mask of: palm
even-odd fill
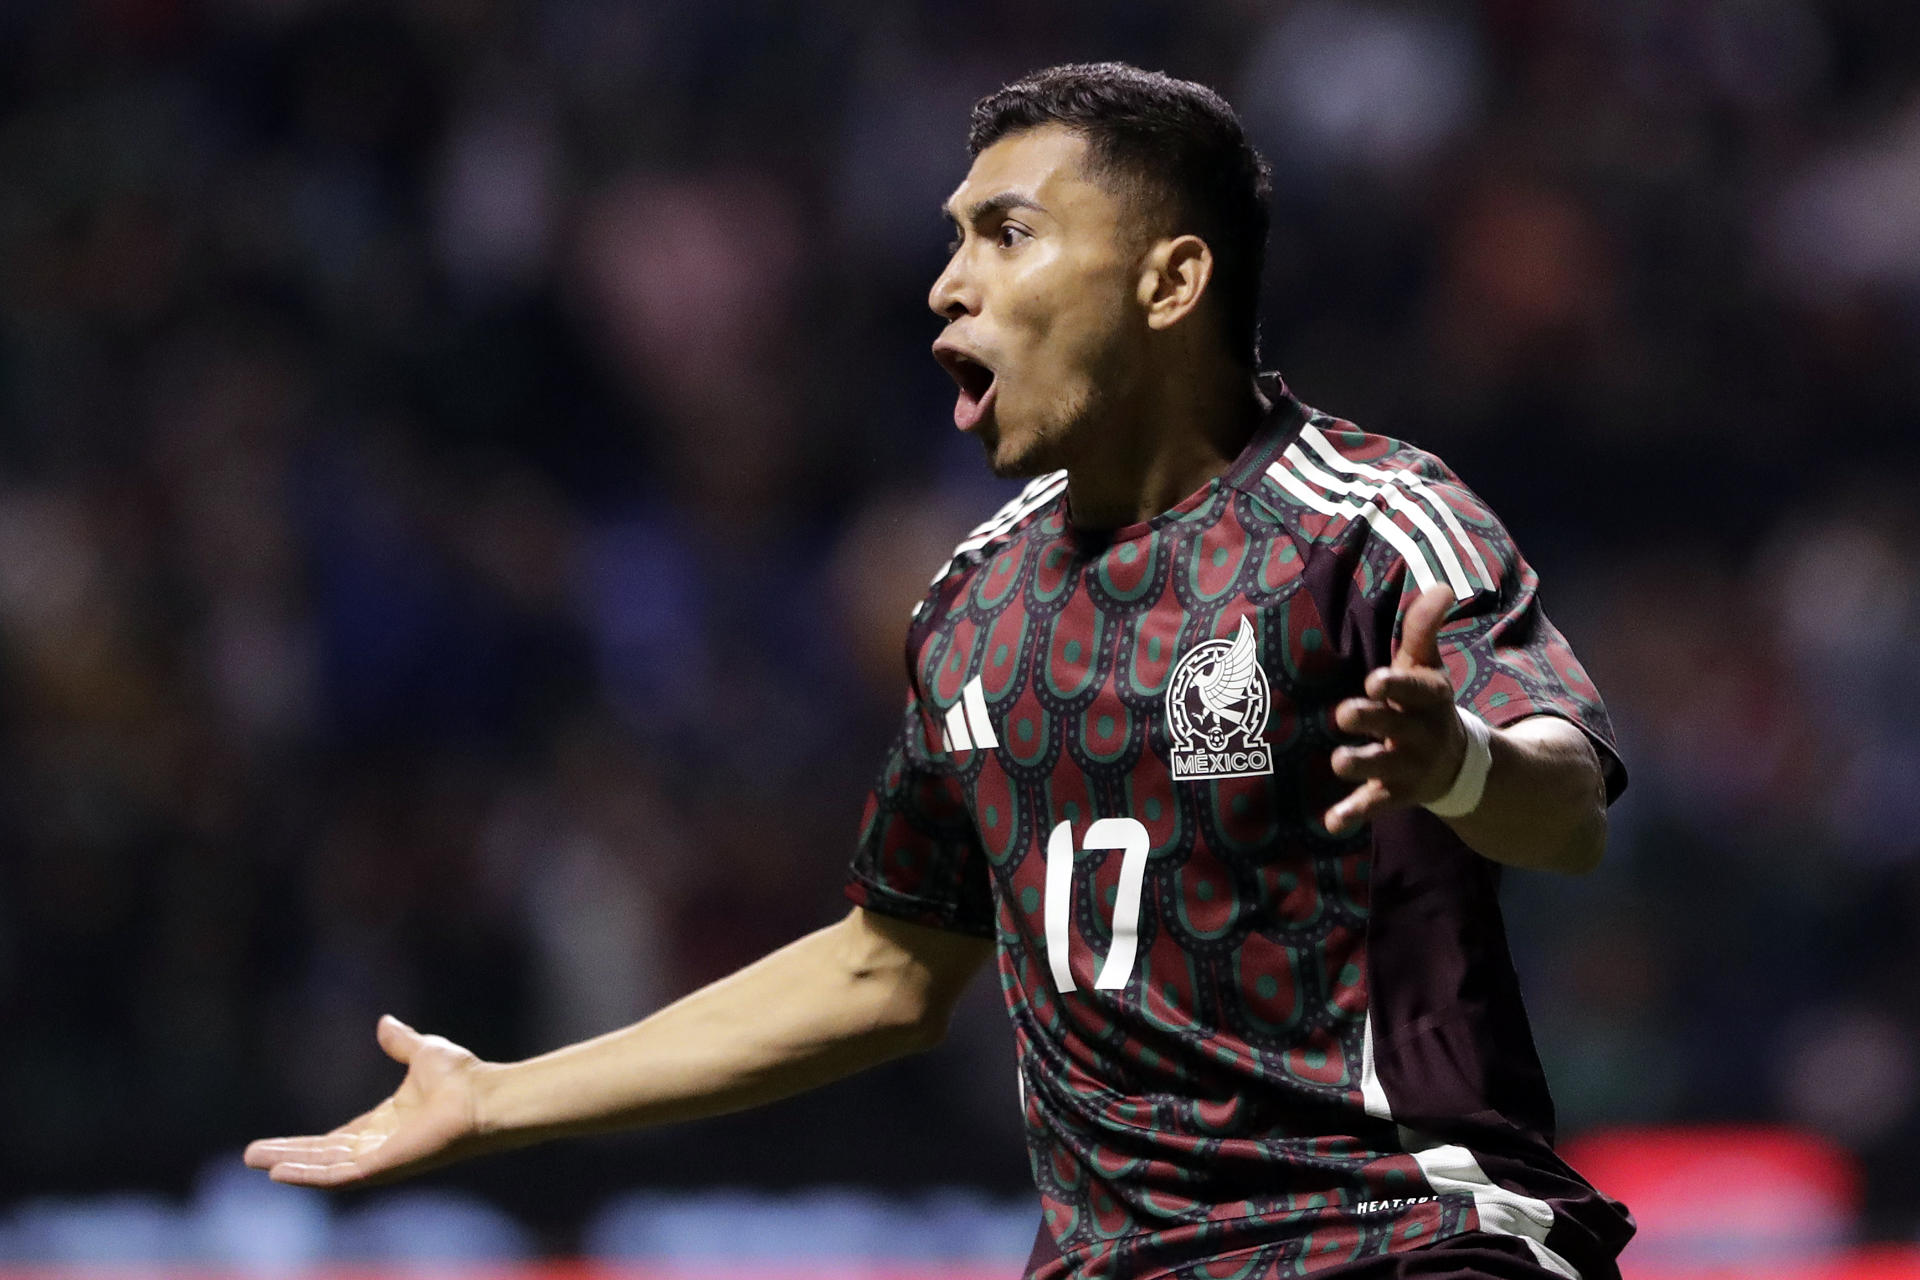
[[[442,1037],[421,1035],[389,1017],[381,1022],[377,1036],[386,1053],[409,1066],[406,1077],[394,1094],[369,1111],[326,1134],[258,1140],[248,1146],[244,1159],[249,1166],[267,1170],[275,1181],[327,1187],[408,1176],[458,1157],[475,1135],[472,1078],[477,1057]]]

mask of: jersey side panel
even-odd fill
[[[1633,1227],[1623,1208],[1581,1180],[1552,1153],[1553,1112],[1514,973],[1498,899],[1499,868],[1470,850],[1441,819],[1419,810],[1388,815],[1373,822],[1373,909],[1369,923],[1369,1111],[1395,1122],[1403,1145],[1418,1155],[1431,1187],[1463,1187],[1475,1195],[1478,1228],[1524,1239],[1547,1270],[1605,1277]],[[1557,714],[1582,727],[1600,751],[1612,795],[1625,785],[1605,711],[1590,680],[1539,605],[1537,579],[1498,520],[1442,463],[1417,449],[1317,415],[1303,431],[1302,447],[1276,462],[1262,496],[1318,534],[1307,581],[1325,609],[1340,616],[1343,641],[1368,668],[1389,663],[1410,602],[1429,585],[1454,587],[1456,603],[1440,633],[1443,655],[1459,701],[1496,725],[1539,714]]]

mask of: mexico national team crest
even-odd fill
[[[1185,655],[1172,671],[1166,696],[1168,721],[1172,737],[1171,766],[1174,779],[1201,780],[1272,774],[1272,750],[1262,739],[1270,712],[1269,683],[1259,664],[1254,628],[1244,616],[1234,637],[1203,642]]]

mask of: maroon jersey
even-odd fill
[[[1434,456],[1303,407],[1271,378],[1272,412],[1228,472],[1154,520],[1095,536],[1077,534],[1066,512],[1064,473],[1041,478],[963,543],[913,617],[906,717],[865,815],[847,894],[870,910],[997,940],[1000,982],[1015,1028],[1032,1166],[1046,1224],[1031,1277],[1260,1277],[1308,1272],[1473,1231],[1513,1236],[1551,1273],[1599,1280],[1632,1230],[1630,1219],[1552,1154],[1552,1112],[1507,951],[1496,896],[1497,869],[1425,811],[1390,815],[1348,836],[1331,836],[1321,819],[1349,787],[1331,774],[1332,709],[1390,656],[1403,612],[1423,587],[1446,583],[1457,597],[1440,642],[1460,702],[1496,726],[1544,713],[1577,723],[1600,747],[1612,796],[1625,784],[1599,695],[1537,601],[1535,576],[1491,512]]]

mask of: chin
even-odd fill
[[[1029,479],[1060,469],[1058,465],[1052,464],[1033,453],[989,448],[987,460],[989,469],[995,477],[1002,479]]]
[[[999,479],[1028,479],[1063,469],[1066,464],[1053,440],[1043,432],[1022,433],[1010,436],[1000,430],[997,423],[984,423],[981,428],[981,439],[990,471]]]

